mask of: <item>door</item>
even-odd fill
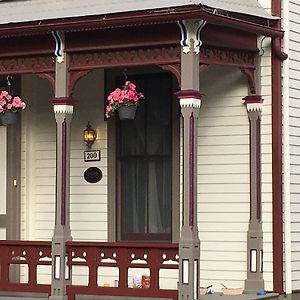
[[[136,118],[132,121],[121,121],[117,119],[116,129],[117,133],[116,138],[117,186],[119,233],[119,240],[126,241],[138,240],[171,241],[172,237],[172,204],[173,182],[172,178],[173,158],[173,99],[172,78],[170,74],[160,73],[131,77],[132,82],[136,84],[137,90],[145,95],[145,99],[137,109]]]

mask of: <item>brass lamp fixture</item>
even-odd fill
[[[88,148],[91,148],[92,144],[95,142],[97,135],[96,131],[93,129],[92,128],[89,122],[88,123],[85,130],[83,132],[83,139],[86,144]]]

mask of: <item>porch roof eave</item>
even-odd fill
[[[151,10],[119,13],[104,15],[85,16],[72,18],[43,20],[27,22],[11,23],[0,25],[0,37],[38,34],[50,32],[54,30],[75,31],[99,29],[111,27],[132,26],[136,26],[155,23],[167,23],[175,22],[179,20],[190,19],[202,19],[211,24],[220,25],[258,34],[274,38],[282,38],[284,34],[282,30],[276,28],[278,20],[268,20],[261,18],[257,18],[258,22],[246,18],[240,14],[236,14],[235,17],[215,13],[196,5],[188,5],[188,6],[172,8],[172,10],[166,9]],[[270,25],[263,25],[265,24],[272,24]]]

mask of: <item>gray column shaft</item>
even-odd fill
[[[52,101],[54,108],[57,129],[56,144],[56,192],[55,215],[55,223],[54,234],[52,240],[52,269],[51,300],[67,300],[66,286],[71,283],[71,270],[68,270],[66,264],[66,242],[72,240],[70,225],[70,137],[70,127],[73,111],[73,103],[68,97],[68,56],[65,52],[59,57],[57,57],[56,63],[55,86],[55,97]]]
[[[263,269],[262,271],[263,263],[263,236],[261,218],[261,143],[260,138],[261,126],[260,121],[261,115],[260,111],[249,111],[248,113],[250,125],[250,184],[250,217],[247,238],[247,278],[245,282],[245,293],[251,293],[264,290]]]

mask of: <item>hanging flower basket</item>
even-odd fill
[[[128,106],[122,105],[124,106],[121,106],[117,109],[120,120],[133,120],[135,117],[135,115],[137,107],[136,105],[132,105]]]
[[[106,106],[106,119],[114,115],[115,111],[118,111],[119,118],[122,120],[134,119],[135,115],[136,109],[140,102],[140,100],[144,99],[144,95],[136,91],[136,86],[132,83],[130,81],[126,81],[126,82],[122,89],[118,88],[109,94],[107,98],[108,102]]]
[[[17,119],[17,113],[22,110],[26,109],[26,103],[22,101],[19,97],[13,97],[6,91],[1,91],[0,94],[0,118],[3,125],[10,125],[14,123]]]
[[[15,112],[10,111],[6,111],[2,113],[1,112],[0,117],[2,125],[11,125],[15,123],[17,119],[17,113]]]

